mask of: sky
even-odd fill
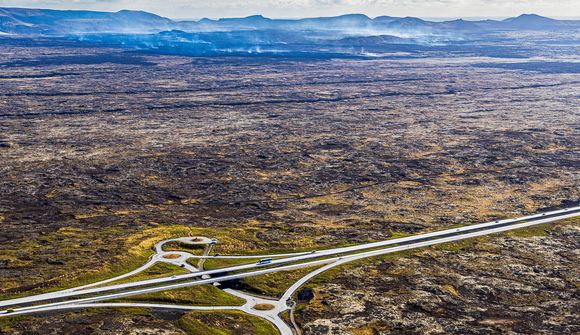
[[[144,10],[168,17],[180,19],[187,18],[191,19],[229,17],[241,17],[258,14],[273,18],[293,18],[338,15],[348,13],[362,13],[372,17],[383,15],[400,16],[413,16],[427,18],[470,18],[481,17],[500,18],[519,15],[525,13],[533,13],[556,18],[571,17],[580,18],[580,0],[0,0],[0,7],[20,7],[66,9],[83,9],[107,11],[117,11],[123,9]]]

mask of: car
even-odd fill
[[[172,279],[174,279],[178,277],[176,275],[172,275],[171,278]]]
[[[313,254],[317,252],[316,251],[312,251],[309,253]]]
[[[214,257],[219,257],[220,255],[220,253],[215,253]]]

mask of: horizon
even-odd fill
[[[292,16],[269,16],[259,13],[240,16],[214,16],[192,17],[173,17],[163,15],[157,12],[140,9],[123,8],[116,10],[71,9],[38,7],[8,6],[1,5],[0,0],[0,8],[21,9],[46,10],[69,11],[88,11],[110,13],[114,13],[122,11],[141,11],[167,18],[176,21],[197,21],[205,19],[215,20],[233,18],[245,18],[255,16],[261,16],[268,19],[277,20],[296,20],[326,17],[336,17],[350,15],[364,15],[371,19],[375,19],[379,17],[386,16],[399,17],[403,18],[408,17],[413,17],[429,21],[438,22],[442,22],[456,20],[474,21],[485,20],[500,20],[527,15],[536,15],[553,19],[562,20],[580,20],[580,16],[550,16],[535,12],[524,12],[510,16],[429,16],[391,15],[387,14],[369,15],[365,13],[357,12],[346,12],[333,15],[309,16],[296,17]]]
[[[531,13],[557,19],[579,19],[579,15],[570,15],[570,13],[580,13],[580,2],[572,0],[555,1],[549,0],[527,0],[514,3],[507,3],[497,0],[453,0],[439,1],[417,0],[300,0],[288,2],[280,0],[240,1],[235,2],[220,0],[210,2],[178,0],[172,1],[170,6],[159,0],[89,0],[85,1],[43,0],[0,0],[0,7],[66,10],[84,10],[110,12],[116,12],[120,10],[140,10],[176,20],[195,20],[205,18],[240,18],[255,15],[261,15],[274,19],[295,19],[317,17],[331,17],[353,13],[366,15],[372,18],[379,16],[414,17],[437,20],[452,19],[500,19],[519,16],[524,13]]]

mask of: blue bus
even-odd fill
[[[256,263],[259,265],[263,265],[268,264],[272,262],[272,258],[265,258],[260,260]]]

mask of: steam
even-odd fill
[[[195,22],[179,22],[175,23],[180,29],[176,29],[151,33],[151,28],[146,25],[134,25],[127,29],[116,27],[122,33],[92,33],[84,31],[75,33],[75,38],[82,41],[101,42],[127,48],[145,51],[149,50],[164,53],[190,55],[296,55],[329,56],[344,55],[367,57],[398,56],[410,56],[405,45],[416,45],[426,47],[444,45],[465,40],[465,33],[447,29],[442,29],[435,23],[412,18],[377,21],[361,16],[296,20],[271,20],[261,17],[253,17],[244,19],[210,20],[203,20]]]

